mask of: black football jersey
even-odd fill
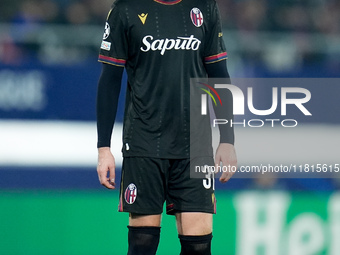
[[[221,24],[218,10],[215,0],[116,0],[108,16],[98,61],[126,68],[128,79],[123,134],[123,153],[124,157],[137,156],[163,158],[190,158],[190,78],[203,78],[207,76],[205,65],[226,59],[227,55],[222,37]]]

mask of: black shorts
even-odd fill
[[[190,178],[190,165],[194,165],[190,159],[164,159],[141,157],[125,157],[123,163],[120,194],[119,211],[147,215],[162,214],[164,202],[166,201],[166,209],[167,213],[172,215],[178,212],[197,212],[216,213],[216,201],[214,191],[214,177],[212,174],[202,175],[206,178]],[[212,156],[198,159],[199,162],[209,165],[214,165]]]

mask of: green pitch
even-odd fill
[[[70,192],[42,191],[30,192],[0,192],[0,254],[7,255],[63,255],[126,254],[127,248],[127,231],[128,213],[117,213],[118,197],[118,192],[84,192],[76,191]],[[158,254],[179,254],[179,243],[175,223],[175,218],[164,214],[162,222],[161,239]],[[230,196],[222,197],[218,209],[222,212],[226,210],[231,211]],[[234,232],[235,224],[231,222],[223,231],[225,236],[226,232]],[[230,239],[229,254],[233,254],[232,249],[233,240]],[[218,248],[217,233],[213,244]]]
[[[118,199],[118,191],[97,191],[0,191],[0,255],[115,255],[126,254],[127,248],[127,231],[128,213],[117,213]],[[298,254],[308,254],[302,252],[311,250],[310,254],[320,255],[331,254],[340,254],[340,246],[338,242],[340,235],[340,194],[318,194],[278,192],[258,192],[254,191],[230,193],[223,191],[217,191],[217,214],[214,218],[214,225],[212,249],[214,255],[254,254],[259,255],[282,255],[293,254],[292,251],[302,251]],[[178,255],[180,248],[175,225],[175,218],[164,214],[162,222],[161,239],[157,255]]]

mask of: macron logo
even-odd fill
[[[192,35],[189,37],[177,37],[177,39],[158,39],[154,40],[153,36],[149,35],[148,35],[143,38],[142,43],[144,44],[140,49],[141,51],[146,52],[151,51],[149,50],[156,51],[160,51],[160,55],[164,55],[165,51],[172,50],[172,49],[177,50],[192,50],[196,51],[198,50],[201,43],[201,41]]]

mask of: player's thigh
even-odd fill
[[[151,227],[159,227],[161,223],[161,216],[160,214],[156,215],[142,215],[138,214],[130,213],[129,218],[129,226],[140,227],[150,226]]]
[[[206,235],[212,233],[213,216],[214,215],[209,213],[195,212],[182,212],[180,213],[176,213],[176,220],[178,233],[181,235],[185,235],[196,236]]]

